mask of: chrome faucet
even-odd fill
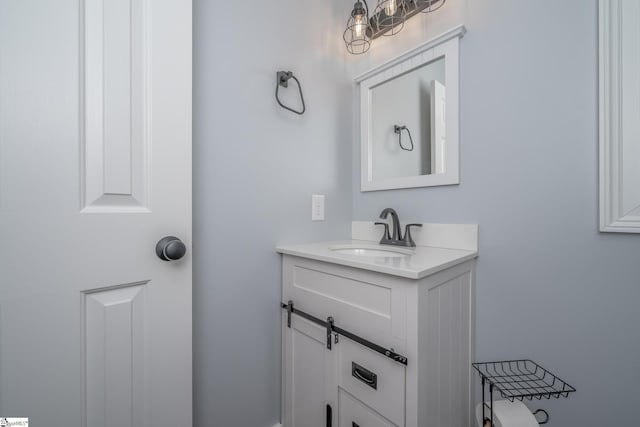
[[[386,219],[390,214],[392,221],[392,233],[389,232],[389,224],[384,222],[376,222],[375,225],[384,225],[384,231],[382,239],[380,240],[380,244],[411,247],[417,247],[411,235],[410,231],[411,227],[421,227],[421,224],[406,224],[404,236],[402,236],[400,222],[397,212],[391,208],[385,208],[380,215],[380,219]]]

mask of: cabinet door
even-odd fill
[[[326,348],[326,329],[294,314],[291,318],[291,327],[287,327],[287,317],[285,312],[283,318],[283,399],[282,416],[284,427],[324,427],[335,426],[336,410],[336,393],[337,389],[335,353]]]

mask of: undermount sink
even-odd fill
[[[352,255],[366,257],[375,257],[394,258],[410,256],[415,253],[410,249],[391,247],[385,247],[380,245],[368,244],[362,244],[348,244],[329,247],[330,250],[339,254]]]

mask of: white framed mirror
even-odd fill
[[[459,69],[459,40],[466,31],[464,26],[459,26],[390,61],[359,76],[355,80],[360,89],[361,192],[418,187],[459,184],[459,131],[458,127]]]

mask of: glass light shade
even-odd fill
[[[354,18],[354,30],[355,34],[357,37],[361,37],[366,31],[368,24],[366,15],[356,15]]]
[[[398,8],[397,0],[386,0],[385,11],[385,13],[389,16],[393,15],[397,12]]]
[[[403,0],[379,0],[373,14],[373,18],[377,24],[374,27],[378,29],[383,28],[390,28],[382,35],[387,36],[391,36],[397,34],[403,29],[406,15],[406,6]]]

